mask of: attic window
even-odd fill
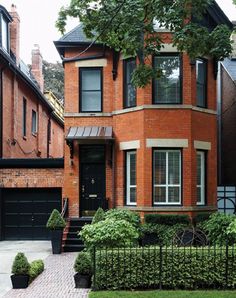
[[[3,49],[7,52],[9,52],[9,48],[8,35],[8,24],[6,20],[2,15],[1,17],[1,45]]]

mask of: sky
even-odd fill
[[[57,19],[58,13],[61,7],[69,4],[71,0],[0,0],[0,4],[4,6],[9,11],[12,3],[16,5],[21,21],[20,30],[20,56],[27,64],[31,64],[31,52],[35,44],[39,45],[44,60],[55,63],[57,61],[61,61],[60,57],[53,43],[53,41],[57,40],[62,36],[55,27],[55,23]],[[231,21],[236,19],[236,6],[232,5],[232,0],[218,0],[216,1]],[[73,29],[78,24],[78,20],[74,20],[70,19],[66,31]]]

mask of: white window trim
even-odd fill
[[[201,151],[197,151],[197,155],[200,155],[201,159],[201,183],[199,186],[197,183],[197,189],[200,188],[201,190],[201,200],[198,202],[197,200],[197,205],[205,205],[205,152]]]
[[[136,183],[135,185],[131,185],[130,182],[130,156],[134,154],[136,159],[136,151],[127,151],[126,154],[126,204],[129,205],[135,206],[137,205],[137,201],[135,202],[131,202],[130,199],[130,190],[131,188],[135,188],[136,190]],[[135,199],[136,201],[137,199],[137,197]],[[137,194],[136,192],[136,196],[138,195]],[[136,172],[136,169],[135,170]]]
[[[155,188],[158,187],[165,187],[166,189],[166,201],[164,202],[156,202],[153,200],[153,204],[156,205],[181,205],[182,201],[182,192],[181,194],[182,186],[182,182],[181,184],[182,177],[182,173],[181,168],[182,158],[181,151],[179,150],[154,150],[154,155],[156,151],[157,152],[162,152],[166,153],[166,184],[153,184],[153,192],[155,195]],[[171,152],[176,152],[176,151],[180,153],[179,174],[179,184],[169,184],[168,181],[168,170],[169,172],[168,165],[168,153]],[[168,194],[169,196],[168,189],[170,187],[178,187],[179,189],[179,202],[169,202],[168,199]],[[155,171],[155,165],[153,161],[153,175]],[[153,198],[154,200],[155,196],[153,196]]]
[[[37,111],[36,111],[32,109],[32,125],[31,130],[32,134],[37,134],[38,132],[38,115]],[[36,117],[35,118],[35,131],[33,131],[33,112],[34,112]]]

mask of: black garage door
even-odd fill
[[[44,240],[49,239],[50,235],[45,226],[51,211],[55,208],[61,211],[61,189],[39,189],[35,188],[23,189],[16,188],[18,189],[2,189],[2,193],[3,211],[2,215],[3,223],[3,239],[8,240]]]

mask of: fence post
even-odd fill
[[[93,281],[93,290],[96,290],[96,248],[94,245],[93,252],[93,274],[94,272]]]
[[[228,288],[228,261],[229,253],[228,249],[229,249],[228,243],[228,239],[226,239],[226,249],[225,256],[226,254],[225,267],[225,276],[226,288]]]
[[[162,253],[162,244],[160,244],[160,251],[159,249],[160,254],[160,258],[159,271],[159,289],[162,290],[162,256],[163,258]]]

